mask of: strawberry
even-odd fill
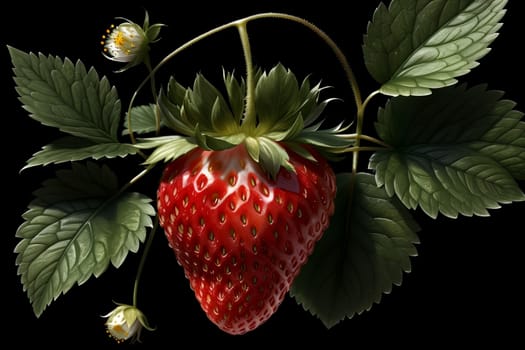
[[[231,334],[242,334],[254,329],[264,322],[274,313],[285,297],[294,279],[328,225],[329,217],[334,213],[335,175],[327,162],[316,154],[314,162],[289,151],[294,173],[281,168],[275,179],[271,179],[258,163],[250,157],[243,144],[223,151],[208,151],[198,148],[170,163],[165,169],[158,191],[158,209],[160,224],[164,229],[170,245],[175,252],[178,263],[182,266],[198,301],[209,319],[221,329]]]
[[[277,310],[298,273],[327,227],[334,209],[335,177],[328,161],[335,160],[352,145],[353,136],[341,133],[347,128],[339,125],[323,130],[318,118],[330,100],[319,101],[320,84],[312,87],[306,78],[300,85],[294,74],[279,64],[268,73],[259,71],[252,77],[251,88],[228,72],[223,75],[227,98],[201,75],[197,75],[193,88],[184,88],[173,78],[159,96],[157,108],[162,123],[176,134],[139,139],[136,147],[154,149],[145,162],[152,165],[162,160],[167,163],[157,193],[159,222],[196,296],[208,318],[224,331],[233,334],[241,334],[253,330],[263,323]]]

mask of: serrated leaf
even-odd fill
[[[512,109],[517,105],[508,99],[500,102],[494,107],[493,113],[502,117],[477,141],[473,141],[468,144],[469,148],[473,149],[495,160],[511,174],[515,178],[519,180],[525,180],[525,122],[521,121],[524,113]]]
[[[374,303],[379,303],[384,293],[390,293],[393,285],[401,285],[404,272],[410,272],[411,266],[410,257],[418,255],[414,244],[419,243],[416,232],[420,229],[406,209],[394,198],[390,198],[383,189],[377,187],[371,174],[358,173],[351,193],[352,174],[345,173],[337,175],[337,195],[335,201],[335,212],[329,227],[315,247],[313,253],[293,283],[290,293],[304,308],[319,318],[327,327],[331,327],[340,321],[370,309]]]
[[[62,131],[78,137],[86,138],[95,143],[113,143],[118,142],[117,136],[120,114],[120,102],[115,88],[110,86],[106,77],[99,78],[97,72],[92,68],[87,71],[83,63],[79,60],[74,64],[70,60],[41,54],[26,53],[9,46],[9,50],[14,68],[16,88],[24,108],[29,112],[31,117],[45,125],[58,128]]]
[[[124,193],[116,195],[118,190],[116,175],[106,166],[99,167],[93,163],[82,165],[74,163],[72,169],[58,171],[56,178],[46,181],[40,189],[35,192],[36,198],[30,203],[28,211],[23,214],[24,222],[18,229],[16,235],[21,240],[14,249],[17,254],[16,262],[23,287],[27,293],[36,315],[40,316],[48,305],[70,289],[75,283],[79,285],[88,280],[92,275],[98,277],[108,268],[110,261],[116,268],[122,264],[129,251],[136,252],[140,242],[145,240],[146,227],[152,227],[151,216],[156,215],[150,199],[138,193]]]
[[[475,215],[487,216],[487,209],[498,208],[499,204],[523,200],[524,196],[513,177],[519,178],[525,173],[525,124],[520,120],[523,114],[512,109],[516,104],[507,100],[499,100],[504,93],[497,91],[487,91],[485,86],[478,86],[468,89],[464,86],[446,88],[424,97],[397,97],[390,100],[384,109],[379,110],[376,128],[379,136],[393,148],[389,150],[378,152],[371,157],[369,167],[376,170],[377,184],[384,185],[388,195],[397,195],[408,208],[420,207],[431,217],[436,217],[439,212],[447,216],[455,217],[459,214],[470,216]]]
[[[466,85],[462,85],[436,90],[431,96],[417,97],[396,97],[389,100],[384,109],[380,108],[378,114],[378,121],[375,126],[380,138],[390,145],[396,147],[420,144],[462,144],[478,140],[502,118],[505,113],[496,113],[503,93],[499,91],[487,91],[485,85],[478,85],[468,89]]]
[[[87,139],[71,136],[67,136],[54,142],[43,147],[41,151],[35,153],[26,163],[22,170],[36,166],[54,164],[77,161],[89,158],[97,160],[103,158],[125,157],[125,156],[137,153],[138,149],[134,146],[130,144],[118,143],[106,143],[96,144]]]
[[[131,108],[131,124],[133,132],[138,134],[142,134],[157,131],[156,108],[156,104],[150,104],[148,105],[138,106]],[[128,125],[127,113],[124,122],[124,128],[122,134],[127,135],[129,134]],[[160,119],[160,127],[164,126],[164,120]]]
[[[525,196],[516,182],[508,172],[492,159],[477,152],[460,146],[428,145],[417,145],[401,149],[377,152],[370,158],[370,167],[376,170],[376,180],[378,184],[385,187],[385,191],[391,196],[395,195],[409,208],[415,209],[419,206],[428,215],[434,218],[440,213],[448,217],[455,218],[460,214],[467,216],[489,216],[488,209],[497,209],[502,204],[525,200]]]
[[[384,94],[393,96],[402,95],[429,95],[432,89],[453,85],[457,82],[456,78],[465,74],[478,65],[478,61],[490,51],[489,46],[497,36],[497,32],[501,27],[500,21],[505,13],[506,0],[418,0],[393,0],[388,8],[382,3],[376,10],[365,35],[363,48],[366,66],[371,75],[382,85],[380,91]]]

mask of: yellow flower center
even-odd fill
[[[115,45],[121,47],[123,47],[125,44],[127,40],[125,39],[123,34],[122,32],[118,32],[115,37],[114,40]]]

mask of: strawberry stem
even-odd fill
[[[379,91],[374,91],[365,99],[364,103],[358,105],[357,115],[356,136],[354,147],[351,147],[357,149],[353,151],[352,166],[352,170],[353,178],[354,180],[357,173],[360,147],[360,140],[366,138],[362,134],[363,125],[364,121],[364,114],[366,107],[372,98],[378,94],[379,94]],[[381,144],[386,145],[381,140],[380,142]],[[367,139],[372,140],[368,136]],[[354,186],[350,186],[351,190]],[[376,141],[376,139],[373,140]]]
[[[254,129],[255,131],[256,125],[255,90],[255,82],[250,43],[246,26],[248,21],[246,20],[239,20],[236,24],[240,37],[242,45],[246,66],[246,79],[247,84],[246,101],[244,115],[241,121],[243,129],[249,136]]]
[[[364,146],[353,146],[345,150],[347,152],[352,152],[356,153],[364,151],[372,151],[372,152],[384,150],[386,148],[382,147],[378,147]]]
[[[155,74],[151,74],[150,85],[152,94],[155,104],[157,103],[158,97],[156,89],[155,76]],[[160,115],[158,112],[158,108],[156,108],[155,113],[155,127],[156,135],[160,135]],[[152,68],[149,54],[145,57],[144,61],[149,73],[152,73]]]
[[[133,306],[137,307],[138,295],[138,288],[145,263],[151,247],[152,245],[153,239],[158,228],[159,224],[158,216],[156,216],[155,222],[146,242],[145,247],[140,260],[135,279],[134,283],[133,294]]]
[[[354,134],[350,134],[346,135],[346,138],[349,139],[357,139],[357,138],[371,142],[384,147],[385,148],[391,148],[391,146],[383,141],[374,137],[364,134],[352,133]]]

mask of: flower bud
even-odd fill
[[[145,315],[137,308],[130,305],[120,304],[111,312],[102,317],[108,318],[105,323],[108,334],[118,342],[122,342],[131,339],[132,341],[139,340],[140,334],[143,327],[149,330],[153,330],[148,324]]]

